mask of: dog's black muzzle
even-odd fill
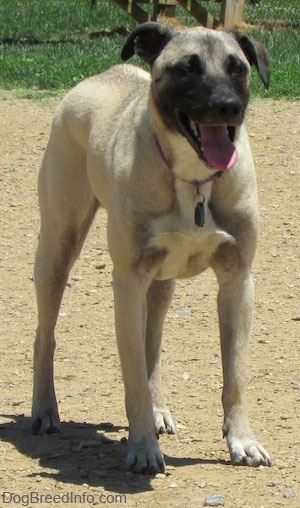
[[[245,107],[240,97],[230,90],[226,91],[222,90],[220,94],[218,90],[214,90],[207,98],[206,101],[201,100],[201,103],[194,106],[192,116],[194,119],[202,124],[209,125],[219,125],[224,124],[233,126],[237,126],[242,124],[244,117]]]

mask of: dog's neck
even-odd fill
[[[214,180],[218,178],[222,175],[222,171],[218,171],[214,173],[210,176],[205,179],[201,180],[193,179],[195,180],[189,180],[179,177],[174,170],[174,169],[170,161],[167,157],[163,150],[161,145],[156,135],[154,133],[154,139],[159,153],[163,161],[174,177],[174,178],[182,181],[189,184],[194,185],[197,189],[198,194],[200,189],[200,188],[207,183]]]
[[[195,205],[195,224],[199,227],[204,227],[205,223],[205,205],[204,207],[205,200],[204,196],[201,192],[202,186],[210,182],[215,180],[221,176],[222,172],[218,171],[214,173],[210,176],[205,179],[201,180],[193,179],[195,180],[189,180],[179,177],[176,173],[170,161],[167,157],[163,150],[161,145],[156,135],[154,134],[155,143],[162,160],[173,176],[174,178],[191,185],[195,186],[196,190]]]

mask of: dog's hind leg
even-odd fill
[[[39,241],[36,257],[34,277],[36,290],[38,313],[38,325],[34,349],[34,377],[32,415],[33,419],[32,430],[34,434],[52,433],[60,431],[60,423],[54,387],[53,370],[53,362],[55,346],[54,330],[64,290],[71,267],[78,256],[85,237],[98,207],[98,203],[92,193],[82,167],[79,169],[80,157],[77,157],[77,165],[72,161],[68,160],[66,155],[59,154],[59,150],[50,150],[50,154],[46,154],[41,169],[39,180],[39,195],[41,215],[41,225]],[[66,153],[69,145],[65,145]]]
[[[172,299],[175,286],[175,281],[171,280],[163,281],[156,281],[154,279],[147,293],[147,317],[146,340],[146,354],[148,375],[150,388],[152,395],[153,408],[156,428],[158,434],[168,431],[169,434],[175,434],[176,428],[169,410],[166,406],[163,393],[163,386],[161,376],[161,364],[160,357],[163,333],[163,326],[166,314]]]

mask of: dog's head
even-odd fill
[[[250,66],[255,66],[266,88],[268,88],[270,75],[268,54],[262,44],[236,32],[220,32],[203,28],[202,27],[176,32],[167,26],[157,23],[145,23],[136,28],[129,37],[122,51],[122,60],[128,60],[135,53],[151,66],[152,84],[152,95],[159,113],[166,127],[183,135],[202,158],[210,165],[218,169],[229,169],[234,165],[231,146],[235,136],[235,128],[242,124],[250,93]],[[216,152],[223,152],[222,157]]]

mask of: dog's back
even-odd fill
[[[138,100],[144,102],[149,95],[150,79],[150,74],[130,64],[120,64],[100,74],[87,78],[81,82],[71,90],[66,95],[56,109],[53,124],[56,129],[62,122],[64,128],[70,128],[73,132],[76,127],[81,131],[81,124],[84,128],[84,132],[89,132],[91,124],[96,120],[98,128],[101,121],[101,131],[106,129],[108,138],[115,131],[116,125],[133,101]],[[82,145],[82,139],[80,135],[79,141]]]

